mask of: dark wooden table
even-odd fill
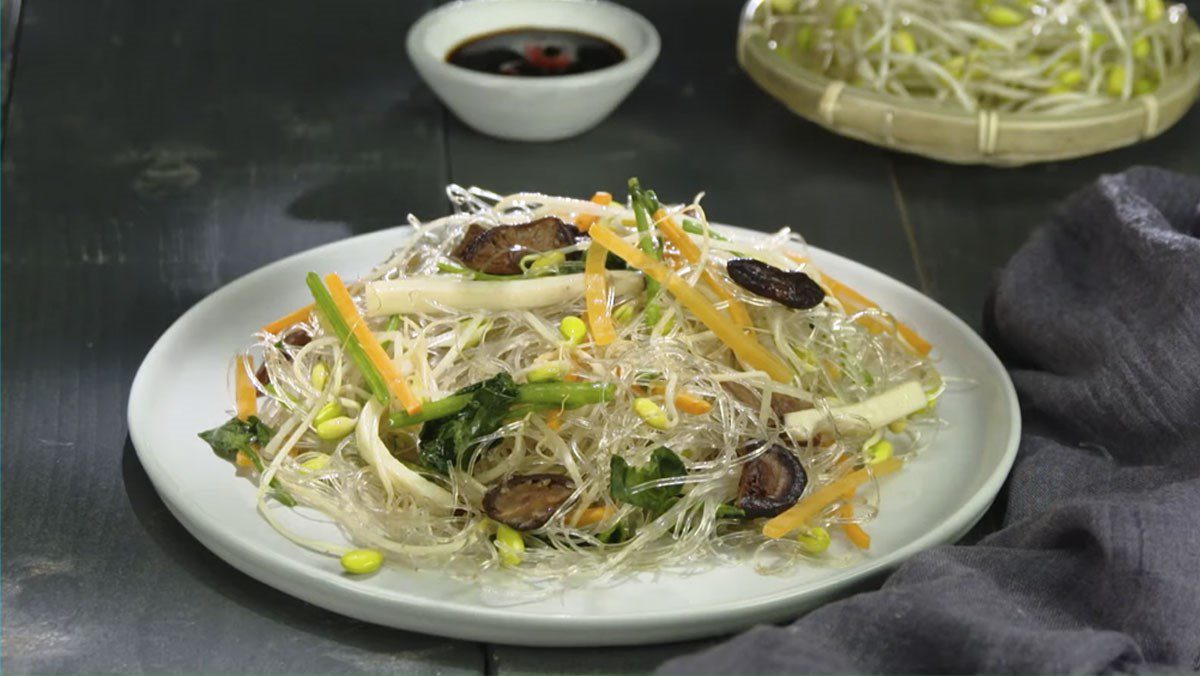
[[[682,199],[704,189],[712,218],[768,230],[789,223],[818,245],[852,257],[922,289],[978,328],[988,288],[998,269],[1061,198],[1098,175],[1142,163],[1200,172],[1200,109],[1159,139],[1086,160],[1007,170],[947,166],[838,138],[792,116],[741,75],[732,57],[738,2],[638,2],[663,35],[662,57],[642,85],[606,123],[579,138],[553,144],[518,145],[481,137],[452,118],[418,79],[404,56],[404,31],[431,3],[387,1],[214,0],[73,2],[26,0],[5,30],[2,281],[2,618],[4,667],[11,672],[314,672],[363,671],[492,673],[645,670],[698,644],[608,650],[539,650],[473,644],[365,625],[289,598],[237,572],[200,546],[165,510],[134,455],[125,426],[126,396],[134,373],[150,344],[188,307],[225,283],[272,260],[325,242],[400,223],[409,211],[428,218],[446,212],[442,189],[446,182],[584,195],[603,187],[618,193],[628,175],[638,175],[664,195]]]

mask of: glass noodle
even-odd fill
[[[910,416],[904,429],[831,429],[813,441],[791,440],[772,413],[771,398],[786,395],[812,404],[820,411],[863,400],[916,380],[933,402],[944,388],[933,363],[896,337],[892,316],[870,307],[849,313],[833,294],[811,310],[792,310],[730,283],[737,299],[748,308],[757,340],[795,372],[791,382],[782,383],[740,365],[729,348],[666,290],[657,297],[663,313],[655,324],[644,322],[644,298],[610,298],[610,309],[632,302],[632,315],[616,323],[616,341],[600,348],[588,338],[573,346],[557,330],[563,317],[585,315],[582,297],[535,309],[420,312],[396,316],[366,316],[369,327],[421,400],[434,401],[503,372],[522,383],[534,367],[564,363],[575,379],[613,384],[612,401],[560,411],[518,413],[480,442],[470,464],[442,475],[418,464],[419,426],[394,428],[381,418],[362,377],[340,343],[313,314],[290,329],[255,334],[254,365],[238,362],[259,390],[258,416],[276,433],[260,452],[266,468],[259,480],[260,511],[283,534],[303,546],[338,556],[348,547],[305,539],[282,524],[268,482],[274,480],[301,505],[336,521],[354,547],[380,550],[390,564],[440,570],[467,580],[502,567],[507,581],[555,586],[647,570],[695,570],[725,560],[754,561],[765,573],[840,557],[811,555],[793,536],[773,540],[761,534],[762,520],[730,518],[724,512],[737,495],[741,469],[776,442],[794,450],[809,476],[807,495],[867,463],[867,449],[885,436],[901,459],[929,446],[940,424],[931,407]],[[414,232],[382,265],[347,287],[362,313],[367,282],[434,276],[469,281],[472,274],[450,255],[470,224],[518,224],[549,214],[569,223],[586,214],[633,242],[633,212],[619,201],[605,206],[584,200],[525,193],[504,196],[452,185],[446,190],[456,213],[427,223],[410,216]],[[480,507],[487,489],[510,476],[539,473],[565,474],[575,483],[572,496],[543,527],[526,534],[520,565],[505,566],[492,539],[497,526]],[[724,272],[723,262],[735,256],[756,258],[780,268],[804,270],[820,281],[820,272],[804,261],[805,242],[785,229],[775,234],[733,241],[694,235],[702,257],[696,265],[681,261],[674,272],[696,286],[703,268]],[[634,490],[681,484],[683,495],[660,514],[615,500],[610,493],[610,459],[615,453],[637,468],[663,445],[675,451],[688,471]],[[386,485],[359,445],[375,430],[388,454],[450,494],[452,507],[436,506],[395,485]],[[872,481],[853,496],[853,517],[838,516],[839,502],[822,509],[810,526],[870,521],[882,506]],[[335,440],[321,439],[312,424],[332,403],[357,424],[356,432]],[[648,425],[633,408],[634,399],[654,399],[668,418],[665,430]],[[710,230],[698,200],[666,208],[676,219],[689,218],[692,229]],[[688,413],[676,406],[677,395],[684,393],[712,404],[706,413]],[[588,244],[586,237],[552,259],[567,267]],[[729,393],[726,383],[738,383],[754,395],[749,405]],[[603,516],[592,524],[572,525],[588,506]],[[617,523],[635,534],[627,540],[606,542]],[[296,330],[312,336],[300,347],[283,339]],[[264,362],[268,385],[251,372]],[[835,537],[835,552],[852,550]],[[749,453],[749,442],[768,442]]]

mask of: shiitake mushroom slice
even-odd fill
[[[825,291],[803,271],[786,271],[755,259],[738,258],[730,260],[727,264],[727,270],[731,279],[740,286],[758,295],[778,302],[793,309],[809,309],[821,303],[825,297]]]
[[[574,482],[567,477],[559,474],[542,473],[544,474],[515,475],[489,489],[483,498],[483,509],[490,518],[519,531],[534,530],[544,525],[551,517],[569,498],[575,490]]]
[[[806,472],[797,458],[785,447],[775,444],[756,458],[744,465],[739,482],[735,505],[745,511],[747,517],[770,517],[781,513],[797,502],[803,493],[808,479]],[[744,449],[745,454],[757,450],[759,444],[751,444]]]

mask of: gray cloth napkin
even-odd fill
[[[662,673],[933,672],[1129,672],[1200,671],[1200,179],[1139,168],[1103,178],[1072,197],[1018,252],[1002,274],[986,314],[989,341],[1008,364],[1020,398],[1025,426],[1017,462],[1008,483],[1004,527],[973,546],[942,546],[916,556],[893,573],[881,589],[827,605],[784,627],[761,626],[706,651],[666,662]]]

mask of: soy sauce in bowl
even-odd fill
[[[578,74],[607,68],[623,61],[626,57],[622,49],[604,38],[586,33],[568,30],[522,27],[478,35],[465,41],[451,49],[446,56],[447,63],[472,70],[499,75],[540,77]]]

